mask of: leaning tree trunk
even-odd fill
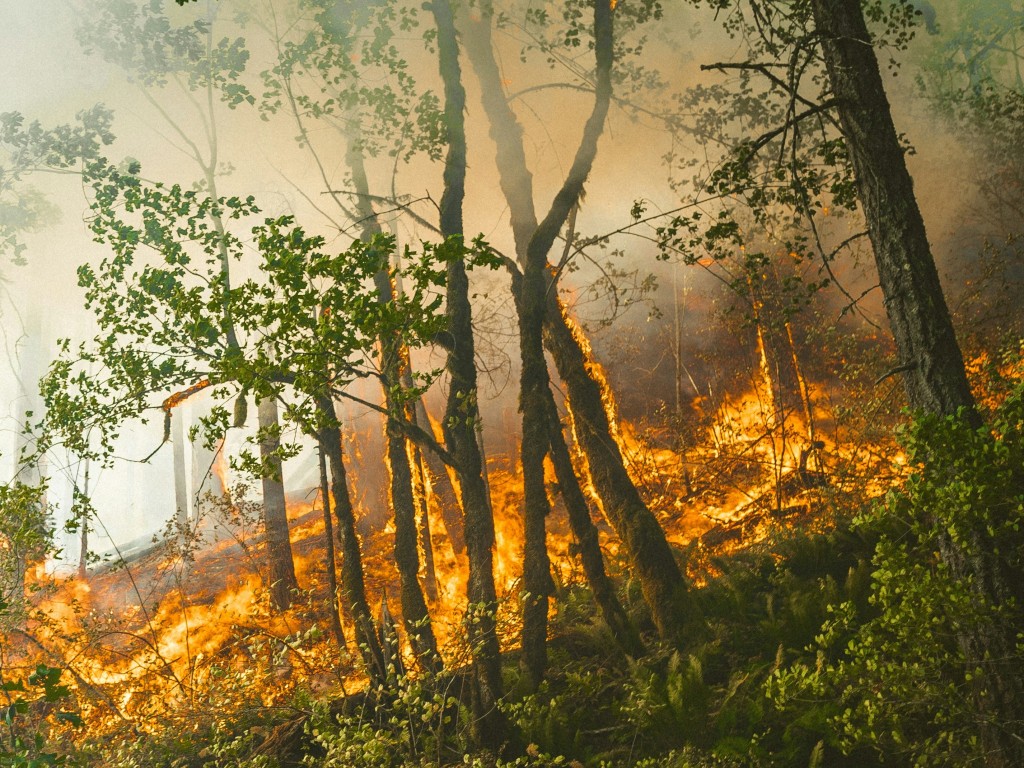
[[[262,435],[259,445],[261,458],[267,471],[262,478],[264,528],[270,576],[270,592],[273,605],[279,610],[286,610],[291,604],[293,592],[298,589],[290,540],[282,471],[282,463],[279,452],[278,413],[276,402],[271,398],[262,398],[258,404],[258,422]]]
[[[543,339],[565,387],[576,427],[576,438],[587,460],[593,482],[606,516],[624,545],[632,568],[642,586],[644,596],[661,637],[675,643],[681,643],[685,626],[695,615],[686,583],[660,526],[640,496],[627,471],[613,433],[603,400],[612,396],[604,390],[599,376],[593,373],[586,341],[575,334],[581,333],[569,319],[554,287],[552,275],[545,273],[547,305],[543,323]],[[521,125],[504,95],[504,88],[491,43],[491,16],[482,10],[480,22],[467,21],[466,49],[481,84],[482,102],[497,149],[496,157],[500,185],[510,209],[517,255],[525,271],[529,246],[539,227],[533,201],[532,178],[526,164]]]
[[[446,444],[456,463],[460,484],[469,570],[467,593],[469,607],[466,619],[473,669],[473,737],[479,745],[500,751],[510,739],[509,724],[498,706],[503,690],[495,615],[497,602],[493,571],[494,521],[483,473],[482,459],[474,428],[479,418],[471,307],[467,271],[462,257],[448,261],[446,292],[449,343],[446,367],[450,378],[448,399],[443,426]],[[448,150],[443,174],[444,188],[439,207],[441,233],[451,247],[461,247],[464,236],[462,207],[465,193],[466,145],[464,118],[466,103],[452,11],[449,0],[434,0],[430,5],[436,27],[440,74],[444,84],[444,112]]]
[[[360,546],[356,530],[354,513],[348,488],[346,471],[344,467],[341,432],[334,409],[333,401],[327,395],[317,399],[319,425],[317,436],[320,448],[326,456],[332,479],[332,493],[341,559],[341,591],[344,602],[352,618],[355,638],[369,675],[374,684],[384,684],[387,679],[387,671],[378,635],[366,597]]]
[[[901,371],[910,406],[921,411],[948,416],[958,415],[974,428],[981,426],[920,213],[859,1],[855,0],[812,0],[811,6],[841,124],[873,248],[885,303],[899,359],[897,370]],[[1013,662],[1017,656],[1015,628],[1007,621],[962,625],[957,638],[969,669],[981,668],[984,672],[974,698],[980,714],[978,731],[990,766],[1024,766],[1024,741],[1011,725],[1024,720],[1024,679]],[[1013,591],[1008,585],[997,542],[984,530],[963,531],[964,542],[943,531],[938,538],[938,552],[954,577],[969,581],[981,598],[996,608],[1012,605]]]
[[[570,328],[568,320],[560,314],[564,310],[553,293],[549,292],[545,332],[545,339],[561,378],[568,391],[575,435],[585,455],[591,478],[596,489],[605,515],[623,544],[631,568],[638,578],[647,605],[659,634],[664,639],[678,645],[683,642],[686,629],[699,618],[685,580],[659,523],[643,501],[627,472],[617,443],[613,437],[598,377],[589,370],[593,364]],[[561,321],[552,320],[554,313],[559,313]]]

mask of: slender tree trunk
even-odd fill
[[[546,272],[544,292],[547,304],[543,324],[543,339],[565,387],[575,423],[577,440],[585,456],[605,514],[625,547],[632,567],[642,585],[645,598],[661,636],[673,642],[682,640],[684,623],[695,616],[685,582],[661,528],[641,498],[626,469],[606,412],[604,399],[612,396],[593,372],[587,343],[558,298],[551,274]],[[480,22],[467,21],[466,49],[481,84],[484,111],[488,116],[491,136],[496,145],[500,184],[510,209],[517,254],[525,272],[528,252],[539,226],[534,206],[531,175],[526,165],[521,126],[508,103],[491,43],[491,16],[482,9]]]
[[[390,498],[395,524],[394,553],[400,579],[400,601],[404,626],[418,662],[426,669],[436,671],[440,669],[440,659],[428,609],[418,577],[420,568],[417,532],[416,502],[413,490],[413,476],[406,439],[400,421],[407,416],[407,406],[400,399],[404,366],[408,361],[401,336],[397,333],[379,338],[381,372],[386,411],[386,447],[390,486]],[[369,198],[369,186],[363,158],[356,139],[352,139],[348,145],[347,158],[357,196],[357,210],[363,223],[362,238],[366,243],[382,232]],[[374,277],[379,304],[387,304],[395,301],[395,292],[387,260],[386,265]]]
[[[405,629],[418,661],[424,668],[434,671],[440,670],[440,658],[427,607],[418,577],[420,564],[417,540],[416,504],[413,496],[412,475],[404,435],[389,417],[386,439],[388,456],[392,474],[391,495],[395,518],[395,558],[400,577],[400,600]]]
[[[549,443],[546,411],[544,407],[545,395],[550,396],[547,368],[541,338],[544,309],[543,293],[544,287],[542,264],[540,269],[528,270],[517,293],[521,355],[520,408],[523,420],[523,429],[520,455],[524,489],[524,535],[522,588],[523,594],[522,659],[530,689],[535,691],[543,679],[547,665],[546,643],[548,622],[549,598],[554,592],[546,543],[546,519],[550,511],[545,485],[544,462]]]
[[[456,462],[460,485],[469,569],[467,592],[469,606],[466,622],[473,662],[473,736],[479,745],[500,751],[510,739],[509,724],[497,704],[504,695],[495,618],[497,602],[493,571],[494,522],[483,474],[482,459],[475,433],[475,422],[479,418],[471,307],[467,271],[463,258],[452,258],[448,264],[446,309],[450,341],[446,366],[451,379],[444,423],[445,441]],[[464,116],[466,105],[455,27],[449,0],[433,0],[430,6],[436,24],[440,74],[444,83],[444,110],[448,150],[443,174],[444,190],[439,206],[441,234],[452,247],[461,247],[464,238],[462,208],[465,193],[466,147]]]
[[[188,496],[185,463],[185,432],[183,423],[184,415],[179,406],[177,412],[171,409],[173,467],[177,525],[180,531],[185,530],[190,518],[190,505]]]
[[[637,629],[630,620],[616,594],[614,584],[605,571],[603,555],[600,548],[598,528],[593,523],[589,507],[574,470],[570,453],[563,434],[555,400],[548,390],[545,407],[547,411],[551,457],[555,471],[560,493],[565,504],[572,532],[576,539],[585,575],[596,603],[615,640],[626,654],[637,659],[646,652]]]
[[[281,459],[277,452],[280,446],[276,431],[278,427],[278,412],[276,402],[271,398],[263,398],[258,403],[258,424],[263,435],[259,444],[261,458],[271,473],[262,478],[264,524],[270,577],[270,592],[273,605],[279,610],[286,610],[291,604],[293,592],[298,589],[290,540],[283,480]]]
[[[339,596],[337,579],[335,546],[326,458],[322,446],[318,446],[317,454],[319,467],[320,489],[325,530],[326,573],[329,595],[329,612],[332,632],[339,647],[344,650],[346,643],[338,605]]]
[[[602,386],[589,370],[591,362],[565,319],[561,322],[550,322],[552,313],[563,311],[556,299],[548,293],[548,314],[545,324],[545,340],[568,393],[576,439],[582,450],[605,516],[622,542],[632,570],[638,578],[647,605],[660,636],[671,643],[682,644],[687,627],[699,619],[685,580],[659,523],[643,501],[627,472],[617,443],[612,436],[608,415],[602,397]]]
[[[529,680],[535,688],[541,682],[546,666],[546,646],[548,598],[553,591],[546,545],[545,519],[550,510],[544,483],[544,461],[549,445],[548,411],[546,403],[550,396],[550,386],[543,346],[543,327],[546,310],[545,293],[555,286],[548,278],[548,254],[561,227],[577,204],[594,161],[610,103],[613,56],[612,12],[609,0],[594,0],[594,32],[597,77],[594,106],[588,119],[572,166],[548,213],[535,230],[527,247],[523,276],[517,296],[522,367],[520,397],[520,409],[523,415],[522,466],[524,481],[524,552],[523,581],[526,594],[523,611],[523,652]]]
[[[78,569],[78,578],[82,580],[88,579],[89,542],[88,536],[89,532],[89,518],[87,514],[83,514],[80,520],[80,545]],[[90,489],[90,461],[87,457],[84,461],[84,473],[82,491],[82,497],[88,500]]]
[[[354,513],[348,488],[346,471],[344,466],[341,431],[335,414],[333,401],[326,395],[317,400],[318,417],[320,421],[318,439],[320,448],[325,454],[332,478],[332,493],[337,531],[341,552],[341,592],[354,624],[354,637],[372,681],[383,684],[387,679],[387,671],[378,635],[366,597],[360,545],[356,531]]]
[[[437,604],[439,596],[430,520],[429,500],[427,495],[425,475],[426,471],[421,450],[416,446],[410,446],[410,464],[413,474],[413,490],[416,503],[416,513],[418,524],[419,545],[423,555],[421,576],[427,600],[433,605]]]
[[[973,428],[981,426],[924,227],[861,7],[857,0],[812,0],[811,6],[839,116],[874,251],[877,268],[909,403],[914,409],[941,415],[960,414]],[[979,734],[990,766],[1024,766],[1024,742],[1018,725],[1024,720],[1024,679],[1016,665],[1016,632],[1010,621],[961,627],[958,639],[969,668],[983,669],[975,699],[979,712]],[[1013,590],[1008,584],[998,543],[983,530],[967,530],[964,542],[943,531],[939,536],[938,551],[954,577],[970,581],[974,589],[992,606],[1004,608],[1013,603]]]

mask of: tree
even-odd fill
[[[813,0],[811,5],[825,63],[872,244],[889,320],[900,359],[899,366],[911,407],[921,412],[960,419],[975,429],[981,426],[932,255],[889,107],[870,36],[858,1],[827,2]],[[981,736],[992,765],[1017,765],[1024,761],[1024,739],[1003,724],[1021,723],[1024,681],[1015,666],[1016,627],[1006,621],[963,626],[958,637],[968,662],[985,672],[976,693],[977,706],[989,715],[981,723]],[[1008,605],[1016,597],[1010,585],[1021,578],[1019,573],[1006,573],[1006,560],[989,532],[969,523],[960,531],[937,531],[939,553],[955,577],[970,582],[981,598],[996,606]]]
[[[447,356],[446,366],[449,376],[449,392],[443,425],[446,444],[454,460],[459,477],[469,566],[467,627],[473,658],[474,737],[479,744],[494,749],[504,749],[510,737],[507,721],[498,705],[503,695],[499,646],[496,631],[497,600],[493,570],[494,520],[475,428],[479,418],[477,377],[468,279],[463,255],[463,215],[467,147],[464,117],[466,105],[454,18],[448,0],[433,0],[430,6],[437,30],[438,64],[444,87],[445,136],[448,148],[444,166],[444,190],[439,205],[441,234],[457,256],[448,261],[446,280]]]
[[[163,10],[156,6],[136,6],[115,0],[99,6],[77,31],[83,47],[120,66],[130,78],[140,86],[140,92],[170,130],[172,137],[200,171],[203,184],[213,198],[218,197],[218,176],[221,172],[217,101],[231,108],[255,100],[241,80],[249,55],[241,38],[216,37],[214,31],[217,11],[209,4],[204,18],[190,25],[172,25]],[[290,542],[281,462],[274,456],[274,433],[278,430],[276,405],[258,402],[257,417],[259,428],[267,438],[259,442],[269,474],[260,480],[264,494],[264,522],[273,606],[283,611],[290,605],[292,593],[298,588]],[[199,138],[190,134],[186,118],[167,109],[149,88],[163,88],[173,81],[186,92],[203,129]],[[232,267],[225,249],[221,249],[221,269],[229,291]],[[223,234],[226,226],[216,205],[208,209],[212,225]],[[227,343],[237,345],[236,334],[228,314]],[[241,392],[239,405],[244,408],[246,392]],[[243,427],[242,409],[236,426]],[[193,97],[197,93],[203,98],[201,102]]]
[[[714,191],[743,194],[759,224],[766,224],[782,210],[792,223],[803,223],[831,278],[830,262],[854,239],[850,237],[830,252],[823,245],[815,216],[832,205],[852,211],[859,204],[863,215],[898,356],[896,364],[885,376],[901,374],[910,406],[918,412],[956,420],[969,429],[981,429],[982,417],[975,406],[899,138],[893,122],[875,50],[884,40],[903,48],[912,36],[916,13],[911,4],[873,4],[867,7],[881,32],[871,36],[859,1],[813,2],[768,7],[743,3],[728,4],[727,28],[752,40],[752,61],[709,65],[708,69],[739,71],[742,90],[749,94],[751,78],[760,76],[775,99],[756,118],[764,133],[741,141],[733,154],[710,179]],[[931,543],[952,575],[975,590],[979,600],[995,608],[994,619],[964,623],[955,630],[967,663],[983,671],[981,684],[975,677],[976,704],[985,714],[980,736],[993,766],[1020,763],[1023,742],[1011,732],[1020,719],[1021,679],[1011,668],[1016,645],[1012,606],[1017,598],[1010,586],[1016,579],[993,533],[969,519],[941,525],[934,515]],[[673,240],[680,248],[742,244],[741,228],[727,210],[700,236],[693,220],[680,228],[692,237]],[[737,110],[748,110],[749,100],[741,99]],[[785,65],[774,65],[768,57],[783,58]],[[825,161],[824,170],[815,167],[815,157]],[[760,157],[771,146],[773,160]],[[809,82],[815,93],[803,90]]]

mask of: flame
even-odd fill
[[[186,718],[189,707],[257,698],[268,704],[280,701],[297,687],[358,686],[363,680],[344,654],[357,657],[356,648],[338,649],[329,634],[325,608],[328,600],[322,544],[323,520],[316,502],[308,500],[288,505],[297,578],[304,592],[294,609],[281,615],[271,614],[263,579],[261,542],[252,534],[207,540],[192,562],[171,546],[119,571],[99,571],[86,580],[55,581],[40,570],[31,572],[32,581],[53,583],[35,598],[39,616],[31,630],[48,657],[61,659],[81,680],[75,685],[101,688],[110,702],[82,697],[94,734],[119,728],[124,716],[141,732],[165,728],[169,718]],[[714,572],[710,553],[748,545],[803,511],[825,503],[828,495],[858,483],[866,495],[885,490],[906,460],[889,446],[850,441],[828,419],[816,415],[817,429],[804,408],[775,409],[765,351],[760,349],[760,371],[744,393],[696,398],[690,405],[700,439],[684,448],[669,429],[621,419],[606,378],[578,324],[565,317],[602,392],[602,402],[629,473],[673,544],[684,545],[700,538],[690,572],[698,585]],[[498,623],[504,650],[518,643],[517,595],[522,574],[522,477],[515,453],[487,457],[495,526],[494,575],[502,605]],[[467,562],[453,551],[427,475],[423,484],[433,552],[439,599],[431,607],[434,630],[448,664],[464,663]],[[386,592],[399,594],[391,527],[360,520],[367,590],[372,605]],[[556,493],[551,492],[548,544],[554,578],[560,585],[584,582],[571,528]],[[346,432],[346,453],[352,458],[354,498],[370,481],[373,459],[362,460],[351,430]],[[598,521],[601,547],[610,558],[616,558],[620,544],[606,523]],[[801,382],[804,397],[811,405],[828,401],[827,392]],[[800,484],[808,473],[827,475],[830,486],[823,491]],[[228,486],[227,458],[220,450],[212,472]],[[575,456],[586,493],[597,499],[582,456]],[[323,630],[295,640],[311,624]],[[548,463],[545,479],[553,489],[556,479]],[[19,650],[27,657],[43,650],[25,646]],[[971,364],[982,368],[990,362],[978,357]]]

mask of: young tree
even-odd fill
[[[204,17],[188,25],[173,25],[162,8],[112,0],[95,8],[77,32],[83,46],[122,68],[139,87],[140,93],[169,129],[171,137],[201,172],[202,183],[214,199],[218,197],[218,176],[222,174],[218,102],[232,109],[254,100],[242,80],[249,55],[242,38],[217,37],[214,32],[218,11],[208,2]],[[263,518],[266,535],[272,602],[280,611],[287,608],[298,585],[291,550],[281,463],[273,454],[274,434],[278,429],[276,405],[259,403],[257,411],[258,428],[268,437],[259,442],[269,474],[260,480],[264,491]],[[173,81],[184,91],[195,113],[191,115],[176,113],[163,105],[160,91]],[[223,235],[226,227],[220,210],[214,205],[207,210],[212,225]],[[232,267],[226,249],[221,248],[221,269],[229,291]],[[237,346],[236,332],[228,315],[227,342]],[[188,121],[195,119],[202,128],[195,137]]]
[[[443,425],[446,443],[459,475],[469,567],[467,594],[469,605],[466,621],[473,657],[473,689],[474,737],[481,746],[502,750],[510,739],[508,722],[499,707],[503,692],[495,614],[497,605],[493,568],[494,520],[475,427],[479,419],[477,376],[468,278],[464,258],[463,206],[465,191],[467,144],[464,117],[466,103],[454,17],[449,0],[433,0],[430,6],[437,32],[438,65],[444,86],[444,120],[447,149],[443,175],[444,189],[439,205],[441,235],[456,257],[449,259],[446,278],[446,368],[449,374],[449,393]]]

